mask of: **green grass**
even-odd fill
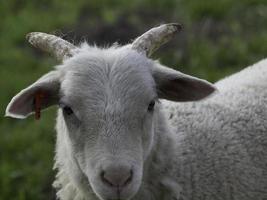
[[[56,63],[54,59],[43,53],[30,47],[25,40],[26,33],[33,31],[42,31],[50,33],[55,33],[76,43],[85,40],[101,45],[109,44],[118,41],[124,44],[151,27],[166,22],[180,22],[184,24],[184,31],[178,35],[176,39],[171,42],[155,54],[153,58],[158,58],[167,65],[187,73],[206,79],[213,82],[258,61],[267,56],[267,0],[245,0],[241,1],[227,0],[207,0],[203,1],[189,0],[135,0],[131,1],[119,0],[78,0],[74,1],[46,0],[33,1],[27,0],[0,0],[0,88],[2,92],[0,96],[0,160],[0,200],[18,200],[53,199],[54,195],[51,185],[54,174],[52,170],[53,162],[55,138],[54,122],[55,114],[55,107],[43,113],[40,121],[36,121],[31,117],[25,120],[16,120],[3,117],[5,108],[9,101],[17,92],[26,87],[43,74],[49,71]]]

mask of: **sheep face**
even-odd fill
[[[172,23],[153,28],[134,40],[132,44],[126,46],[103,49],[87,46],[78,47],[60,38],[50,34],[34,32],[27,35],[27,39],[33,46],[51,53],[59,60],[64,60],[63,64],[53,71],[45,75],[28,87],[13,97],[6,110],[6,116],[18,118],[25,118],[34,112],[37,119],[39,119],[41,110],[53,105],[59,105],[57,125],[57,153],[56,160],[59,170],[64,172],[75,186],[79,189],[85,198],[93,193],[101,199],[105,200],[118,199],[127,200],[134,196],[141,185],[144,165],[145,161],[149,156],[155,142],[154,133],[157,129],[157,118],[159,114],[158,99],[162,98],[175,101],[193,101],[203,99],[214,91],[214,87],[207,82],[181,73],[165,67],[148,58],[155,50],[168,41],[181,30],[181,25]]]
[[[78,166],[81,171],[73,174],[83,174],[87,178],[90,185],[99,198],[104,199],[129,199],[137,192],[142,180],[143,163],[149,154],[153,143],[153,135],[154,111],[157,98],[154,82],[151,71],[153,62],[133,51],[124,51],[119,49],[114,51],[106,51],[90,53],[78,55],[66,62],[60,69],[64,75],[61,84],[59,105],[61,108],[58,114],[58,131],[64,130],[64,137],[69,139],[69,144],[66,148],[69,152],[69,156]]]
[[[57,161],[72,181],[85,195],[93,192],[102,200],[115,199],[129,199],[135,195],[141,184],[144,164],[150,153],[154,143],[154,135],[158,112],[158,99],[163,98],[176,101],[192,101],[204,98],[214,91],[214,87],[207,82],[181,73],[165,67],[130,48],[129,46],[104,49],[89,47],[82,47],[78,54],[68,59],[54,71],[47,74],[14,97],[7,108],[6,115],[18,118],[24,118],[33,113],[53,105],[59,105],[57,125],[58,136],[57,141]]]

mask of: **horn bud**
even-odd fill
[[[72,44],[61,38],[50,34],[39,32],[32,32],[28,34],[27,33],[26,38],[29,42],[31,44],[35,47],[39,49],[47,52],[50,53],[55,56],[57,60],[61,61],[72,56],[78,48],[76,47]]]

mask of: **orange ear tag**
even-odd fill
[[[35,110],[35,119],[38,120],[40,119],[41,115],[41,107],[42,99],[44,98],[44,94],[41,92],[37,92],[35,95],[35,106],[34,104]]]

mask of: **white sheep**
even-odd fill
[[[124,46],[114,46],[103,49],[86,45],[77,47],[55,36],[42,33],[30,33],[27,39],[35,46],[53,54],[63,63],[15,96],[7,107],[6,115],[17,118],[24,118],[33,113],[39,118],[41,109],[54,105],[59,105],[57,124],[56,168],[58,172],[54,185],[58,189],[57,196],[62,200],[116,200],[224,200],[267,200],[267,113],[266,109],[267,101],[267,59],[215,84],[219,91],[203,101],[197,101],[206,97],[215,91],[215,87],[206,81],[189,76],[163,66],[148,58],[159,46],[172,38],[180,29],[179,24],[167,24],[152,29],[138,38],[131,44]]]

